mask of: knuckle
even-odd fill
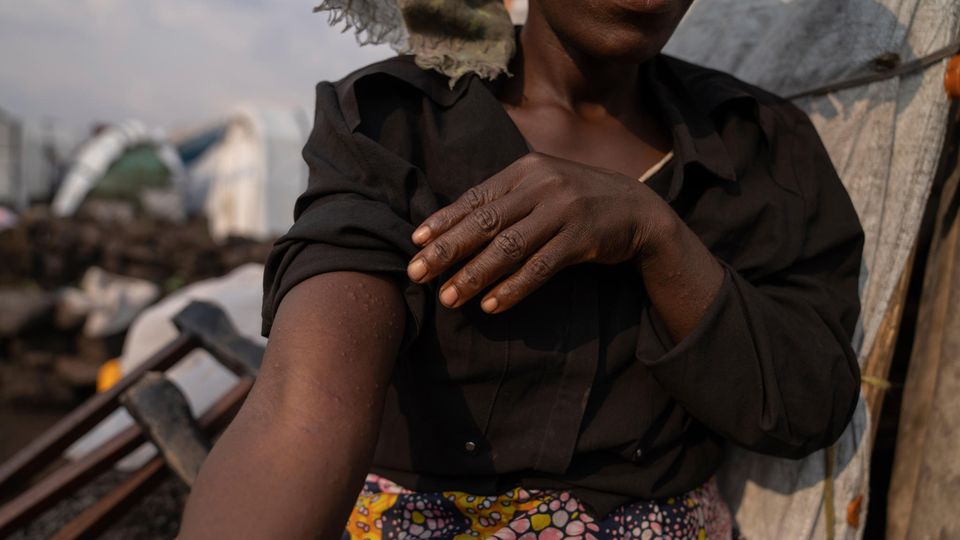
[[[442,215],[435,215],[424,221],[421,225],[428,227],[432,231],[441,231],[445,230],[446,220]]]
[[[500,220],[500,213],[495,209],[486,206],[478,209],[472,214],[472,219],[479,230],[485,233],[491,233],[499,228]]]
[[[473,186],[464,193],[464,200],[472,209],[476,209],[483,205],[485,200],[483,189],[477,186]]]
[[[433,244],[433,253],[435,258],[442,263],[448,263],[453,261],[455,253],[453,249],[447,241],[443,239],[437,239]]]
[[[544,256],[536,256],[530,259],[530,273],[533,279],[537,281],[544,281],[551,275],[554,267],[554,264],[551,260]]]
[[[570,211],[580,214],[592,214],[590,206],[586,200],[582,197],[577,197],[572,191],[565,194],[566,204],[566,208]]]
[[[522,234],[514,229],[508,229],[502,233],[496,238],[495,243],[502,253],[512,260],[516,260],[522,257],[525,251],[526,243]]]
[[[576,243],[586,242],[590,238],[591,228],[586,222],[580,221],[569,223],[562,233],[567,242]]]
[[[461,270],[460,275],[459,282],[463,285],[471,289],[479,288],[481,281],[482,270],[473,265],[468,265]]]
[[[543,154],[539,152],[530,152],[523,157],[524,162],[530,165],[537,165],[543,163],[545,158]]]
[[[542,183],[553,191],[558,191],[562,195],[566,195],[566,191],[568,187],[565,177],[557,172],[549,171],[542,177]]]

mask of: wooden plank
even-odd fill
[[[35,518],[81,486],[97,476],[144,442],[145,438],[138,426],[134,425],[120,433],[95,450],[79,460],[64,465],[5,505],[0,508],[0,538],[4,537]]]
[[[875,440],[882,406],[887,387],[884,383],[888,378],[899,332],[916,253],[915,246],[904,266],[903,271],[891,297],[888,309],[879,327],[874,344],[864,363],[862,370],[862,389],[871,421],[868,437],[868,448],[872,448]]]
[[[187,335],[180,335],[108,390],[93,396],[0,466],[0,492],[12,491],[14,487],[45,467],[58,457],[74,442],[118,407],[119,396],[131,386],[145,373],[152,370],[165,371],[197,346],[195,339]]]
[[[177,386],[161,373],[152,372],[147,374],[121,398],[121,402],[160,452],[169,468],[188,486],[192,485],[211,447],[210,441],[192,415],[189,403]]]
[[[128,509],[145,495],[164,478],[168,471],[162,458],[158,456],[129,477],[109,494],[82,513],[53,536],[51,540],[75,540],[95,537],[109,526]],[[246,377],[239,380],[237,384],[219,400],[199,419],[199,423],[208,435],[218,432],[227,425],[239,409],[253,385],[253,379]]]
[[[239,377],[247,376],[256,378],[262,361],[264,347],[247,338],[238,331],[225,311],[220,307],[212,303],[201,301],[193,301],[173,318],[173,323],[182,333],[195,336],[199,346]]]

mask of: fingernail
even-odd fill
[[[492,297],[484,300],[481,304],[482,309],[487,312],[491,313],[496,310],[499,305],[498,299],[496,297]]]
[[[426,275],[428,269],[426,263],[420,258],[416,258],[408,267],[407,271],[410,278],[415,281],[419,280]]]
[[[456,302],[459,297],[459,294],[456,286],[451,285],[442,291],[440,295],[440,300],[444,305],[448,307],[452,307]]]
[[[423,244],[429,238],[430,234],[430,230],[427,226],[422,226],[415,230],[412,236],[413,241],[417,244]]]

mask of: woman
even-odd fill
[[[527,24],[506,47],[484,45],[473,64],[402,56],[369,66],[336,83],[317,85],[317,122],[303,153],[312,173],[307,191],[297,200],[296,223],[274,248],[265,275],[264,334],[270,337],[261,374],[246,404],[210,454],[185,510],[182,538],[401,538],[577,538],[730,537],[730,518],[713,481],[724,439],[757,451],[797,458],[833,443],[850,419],[858,394],[859,370],[849,343],[860,306],[856,295],[863,236],[856,214],[809,120],[792,105],[738,80],[659,54],[690,3],[686,0],[531,0]],[[503,45],[499,6],[493,2],[404,0],[399,3],[412,34],[437,52],[444,27]],[[467,13],[487,22],[478,26],[440,24],[437,18]]]

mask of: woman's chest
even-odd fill
[[[621,119],[602,112],[587,119],[569,111],[553,107],[507,107],[507,113],[532,150],[549,155],[638,178],[663,158],[670,151],[670,138],[668,132],[652,121]]]

